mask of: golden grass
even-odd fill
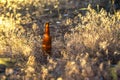
[[[17,63],[16,62],[15,67],[20,68],[18,72],[18,74],[13,73],[9,74],[13,76],[2,75],[1,79],[7,79],[14,80],[12,79],[29,80],[29,79],[36,80],[77,80],[81,79],[82,80],[86,79],[95,80],[99,80],[102,78],[104,78],[108,80],[112,80],[111,76],[112,77],[113,77],[117,75],[116,73],[110,73],[113,75],[107,74],[111,71],[110,69],[112,60],[110,55],[115,56],[116,54],[120,54],[120,46],[119,48],[120,42],[120,13],[119,11],[112,15],[108,13],[104,10],[103,9],[99,12],[97,12],[89,6],[86,9],[87,11],[85,16],[81,15],[80,13],[72,19],[70,18],[64,19],[59,19],[63,25],[61,26],[68,27],[68,31],[62,33],[66,33],[65,34],[58,37],[63,38],[64,42],[60,40],[55,40],[57,39],[53,38],[53,44],[52,49],[53,47],[52,53],[54,54],[51,58],[46,58],[43,54],[41,50],[41,43],[42,37],[43,36],[38,33],[42,33],[43,26],[37,23],[37,20],[39,23],[39,16],[43,15],[44,11],[45,5],[53,5],[54,9],[60,7],[60,2],[57,0],[40,0],[33,1],[19,0],[10,2],[10,0],[8,0],[7,6],[2,9],[5,11],[1,12],[0,21],[0,57],[8,57],[16,59]],[[1,7],[6,4],[6,2],[2,2],[2,0],[1,1]],[[117,67],[116,71],[120,69],[120,67]],[[60,54],[60,57],[55,57]],[[67,3],[67,0],[64,1]],[[74,26],[72,25],[77,24]],[[58,34],[57,31],[56,34]]]

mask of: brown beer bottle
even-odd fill
[[[49,23],[47,22],[45,25],[45,31],[43,36],[42,47],[43,51],[45,54],[49,54],[50,56],[51,52],[51,39],[49,27]]]

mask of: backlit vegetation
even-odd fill
[[[120,72],[119,62],[120,58],[120,13],[119,11],[114,14],[108,14],[103,8],[98,12],[92,9],[90,5],[86,8],[86,12],[84,16],[78,12],[73,10],[76,14],[71,19],[71,15],[67,17],[62,13],[61,9],[64,5],[68,3],[68,0],[61,0],[59,3],[59,0],[14,0],[16,1],[10,0],[0,0],[0,57],[12,58],[16,60],[14,67],[6,69],[5,75],[0,74],[0,78],[3,80],[9,79],[10,80],[16,79],[21,80],[113,80],[117,80]],[[44,24],[47,20],[51,22],[52,48],[52,56],[47,58],[43,54],[41,48]],[[58,11],[54,13],[54,10]],[[115,64],[114,68],[112,66]]]

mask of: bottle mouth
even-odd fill
[[[45,25],[45,27],[49,26],[49,25],[48,21]]]
[[[54,22],[48,21],[44,22],[47,23],[52,24]]]
[[[48,24],[49,26],[49,22],[46,22],[46,26]]]

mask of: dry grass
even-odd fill
[[[67,4],[67,0],[59,2],[58,0],[42,0],[30,1],[22,0],[9,2],[11,1],[9,0],[8,1],[7,5],[6,2],[2,2],[1,6],[0,6],[2,10],[0,13],[1,14],[0,19],[0,57],[8,57],[16,59],[17,62],[13,68],[7,68],[5,75],[0,75],[0,78],[3,80],[9,79],[10,80],[16,79],[17,80],[103,80],[113,80],[117,79],[116,75],[119,75],[120,67],[116,64],[119,60],[120,56],[120,46],[119,48],[120,42],[120,13],[119,11],[112,15],[108,13],[104,10],[103,9],[99,12],[97,12],[89,6],[86,8],[87,12],[83,17],[80,13],[75,16],[72,18],[67,17],[67,18],[61,18],[59,17],[64,15],[59,12],[59,9],[63,3]],[[46,5],[52,6],[53,8],[52,10],[57,8],[60,15],[56,18],[54,18],[48,17],[51,22],[52,22],[51,29],[52,30],[51,35],[53,36],[52,43],[52,57],[49,57],[43,56],[43,53],[41,49],[41,43],[43,31],[43,25],[47,20],[44,16],[47,16],[52,13],[50,12],[46,15],[46,12],[43,11],[46,10]],[[112,65],[115,64],[117,65],[111,69],[111,65]],[[60,21],[61,24],[57,24],[55,21]],[[7,6],[2,9],[2,8],[5,4]],[[107,74],[110,73],[111,71],[111,74]]]

